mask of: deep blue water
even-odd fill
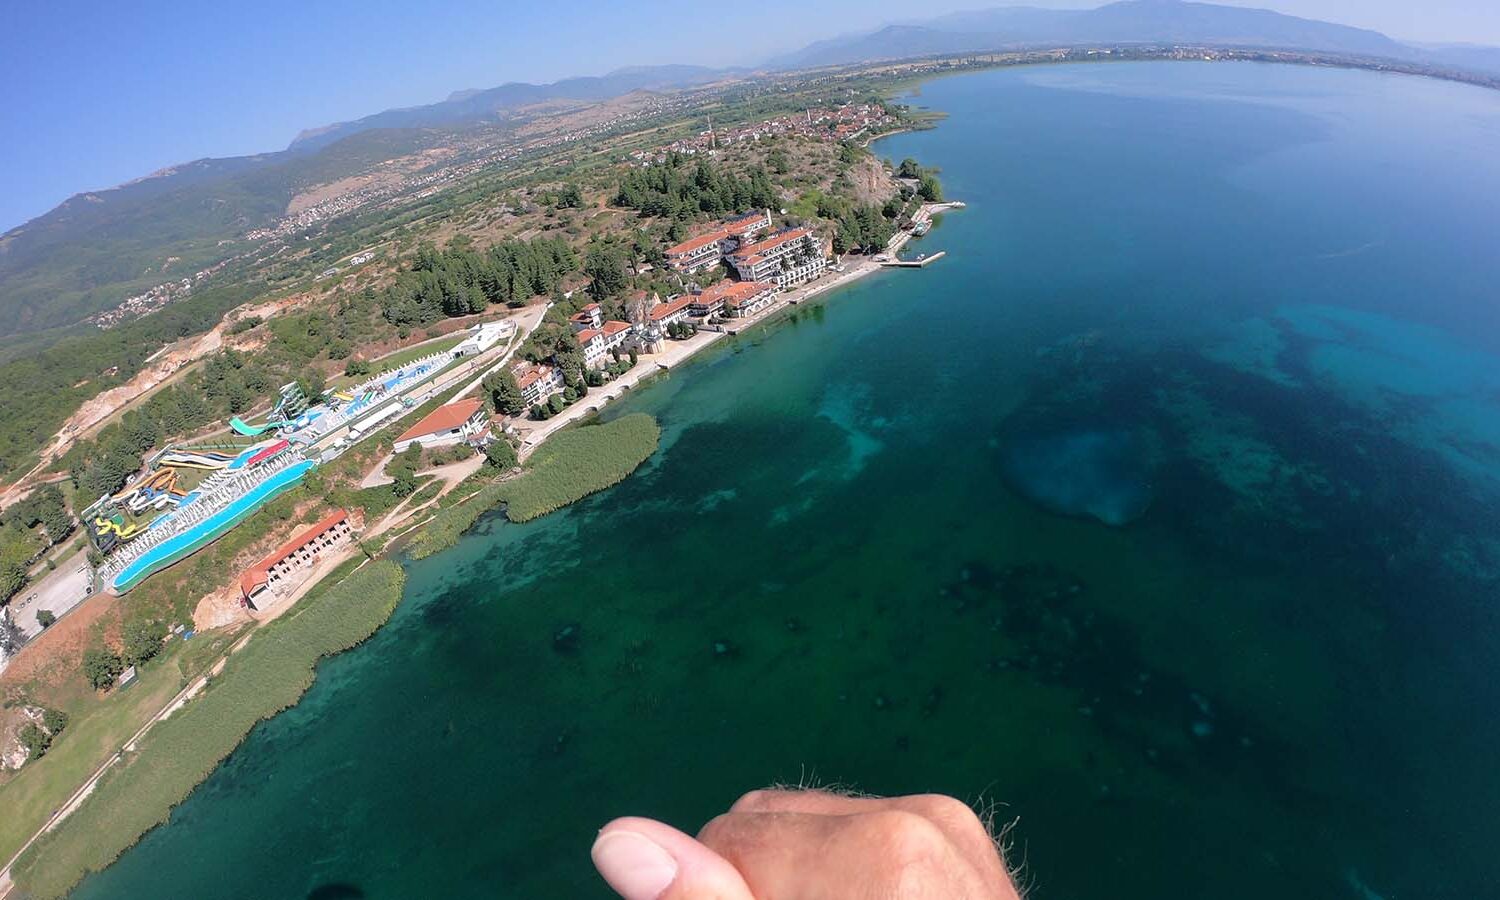
[[[1494,895],[1500,876],[1497,583],[1500,579],[1500,226],[1500,94],[1416,77],[1244,64],[1146,63],[1017,69],[930,81],[917,101],[950,114],[936,130],[887,138],[876,150],[939,166],[948,195],[969,202],[920,243],[950,256],[928,270],[883,273],[706,355],[612,411],[651,410],[665,427],[662,450],[621,486],[525,527],[488,519],[455,550],[411,566],[407,599],[388,627],[362,648],[326,663],[303,704],[262,726],[171,820],[77,893],[81,898],[604,897],[586,855],[596,827],[620,813],[652,814],[692,830],[747,790],[777,781],[841,781],[878,794],[932,789],[993,805],[1036,898],[1468,898]]]

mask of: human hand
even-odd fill
[[[695,838],[654,820],[630,817],[613,820],[602,829],[591,851],[594,863],[607,882],[626,900],[970,900],[1020,900],[989,831],[970,808],[954,798],[933,794],[891,798],[848,797],[821,791],[764,790],[744,795],[728,812],[710,821]]]

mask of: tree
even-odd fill
[[[487,465],[498,470],[509,470],[517,464],[517,456],[513,447],[505,439],[496,439],[485,445],[484,450]]]
[[[622,292],[628,285],[628,277],[625,270],[626,262],[624,249],[613,243],[596,243],[590,248],[585,257],[584,272],[590,279],[589,293],[597,300],[614,296]]]
[[[790,163],[786,154],[782,148],[778,146],[771,151],[766,160],[766,164],[770,167],[772,171],[779,175],[784,175],[788,173],[790,169]]]
[[[387,468],[387,474],[393,478],[392,493],[398,498],[404,498],[412,494],[417,488],[418,481],[416,473],[421,463],[421,445],[413,444],[395,458]]]
[[[943,196],[941,185],[936,176],[929,174],[922,174],[920,181],[920,185],[918,189],[918,195],[927,202],[941,202]]]
[[[898,176],[906,178],[920,178],[922,173],[921,167],[913,158],[907,157],[902,160],[898,169]]]
[[[550,414],[555,415],[563,411],[567,405],[561,393],[557,393],[552,395],[548,400],[547,405]]]
[[[60,710],[48,708],[43,711],[43,725],[51,737],[55,737],[66,728],[70,720],[68,715]]]
[[[504,414],[513,416],[521,414],[526,408],[522,393],[512,372],[505,367],[499,371],[484,378],[483,387],[494,409]]]
[[[56,622],[56,616],[50,610],[42,609],[37,611],[36,618],[41,628],[46,629]]]
[[[82,660],[82,667],[86,678],[96,690],[107,689],[113,685],[125,667],[120,657],[108,649],[101,647],[94,647],[86,651]]]
[[[17,737],[22,746],[27,750],[27,760],[34,760],[44,756],[51,743],[51,736],[35,724],[29,722],[18,732]]]
[[[167,634],[166,624],[156,620],[139,617],[127,621],[122,629],[123,651],[123,660],[127,665],[138,666],[149,660],[159,653]]]
[[[556,204],[558,208],[581,208],[583,204],[582,195],[577,185],[569,182],[558,192]]]
[[[0,658],[11,656],[19,650],[23,642],[23,638],[19,629],[11,619],[8,608],[0,607]]]

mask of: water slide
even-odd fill
[[[179,450],[165,452],[160,458],[159,463],[164,466],[175,468],[190,468],[212,470],[222,469],[229,465],[234,459],[233,455],[214,452]]]
[[[230,425],[235,432],[243,436],[252,437],[258,436],[269,430],[282,427],[290,424],[290,420],[270,420],[260,425],[251,425],[236,416],[231,418]]]

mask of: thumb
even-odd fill
[[[755,900],[740,873],[721,856],[693,838],[667,825],[650,819],[627,817],[612,821],[602,829],[591,850],[593,862],[604,879],[625,900],[696,900],[701,897],[716,900]]]

